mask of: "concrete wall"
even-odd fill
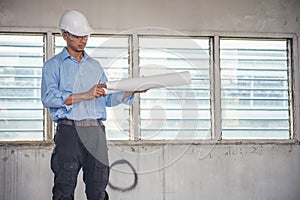
[[[296,200],[300,199],[300,146],[296,144],[198,144],[193,145],[183,144],[164,145],[160,144],[147,144],[131,145],[110,143],[109,150],[111,164],[119,159],[124,159],[130,162],[133,168],[125,164],[117,165],[112,169],[110,182],[116,189],[108,188],[112,200],[134,200],[147,199],[168,200],[197,199],[216,200],[221,199],[240,200],[249,199]],[[20,31],[24,30],[41,31],[57,31],[57,24],[60,16],[66,9],[75,8],[86,14],[92,26],[100,33],[111,32],[115,33],[145,27],[160,27],[182,32],[195,33],[209,32],[213,34],[222,33],[244,34],[255,33],[290,33],[299,37],[300,29],[300,0],[187,0],[183,1],[177,0],[112,0],[108,1],[98,0],[79,1],[75,0],[0,0],[0,31]],[[50,199],[53,177],[49,165],[49,160],[53,146],[47,145],[0,146],[0,200],[42,200]],[[84,200],[84,186],[80,177],[76,194],[77,200]],[[300,67],[296,66],[295,73],[299,72]],[[300,56],[296,54],[297,62]]]
[[[160,27],[172,29],[179,31],[191,31],[195,32],[204,31],[231,31],[254,32],[294,33],[298,34],[300,29],[300,4],[299,0],[212,0],[155,0],[151,1],[147,0],[109,0],[111,1],[97,0],[82,1],[74,0],[25,0],[0,0],[0,27],[15,27],[56,28],[61,14],[67,9],[73,8],[81,11],[87,16],[92,26],[97,29],[121,31],[144,27]]]
[[[116,165],[112,168],[110,182],[115,189],[107,188],[112,200],[140,199],[147,200],[171,200],[196,199],[217,200],[221,199],[240,200],[251,200],[255,199],[266,200],[298,200],[300,196],[300,145],[252,145],[174,145],[110,146],[110,160],[111,164],[120,159],[126,159],[134,168],[130,168],[128,164]],[[51,153],[51,147],[26,147],[0,147],[0,170],[1,174],[0,185],[0,199],[7,200],[36,200],[51,199],[52,175],[49,165],[49,161]],[[85,196],[81,173],[76,193],[77,200],[84,200]]]

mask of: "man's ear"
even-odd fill
[[[67,34],[68,33],[64,32],[62,34],[63,39],[66,41],[67,39]]]

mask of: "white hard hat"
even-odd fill
[[[75,10],[68,10],[70,11],[66,11],[62,16],[59,23],[59,28],[63,31],[65,31],[77,36],[84,36],[89,35],[94,32],[93,31],[86,18],[83,14]]]

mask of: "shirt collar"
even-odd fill
[[[61,55],[63,60],[68,59],[66,58],[71,58],[71,56],[67,50],[67,49],[65,46],[64,49],[62,51]],[[86,60],[89,56],[88,55],[84,50],[83,52],[83,57],[81,61],[82,61]]]

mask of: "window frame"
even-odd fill
[[[158,39],[174,40],[179,39],[179,41],[187,41],[187,39],[202,40],[207,40],[208,46],[208,73],[208,79],[209,85],[208,90],[209,88],[209,93],[211,92],[211,88],[210,84],[212,79],[210,73],[212,67],[211,66],[210,57],[211,59],[211,43],[210,41],[211,37],[209,36],[203,36],[177,35],[173,35],[149,34],[140,34],[142,35],[138,35],[138,39]],[[197,140],[202,141],[200,140],[210,140],[214,137],[212,137],[211,117],[211,98],[207,101],[209,101],[210,107],[208,113],[209,111],[210,117],[209,128],[207,129],[210,129],[209,139],[208,138],[202,139],[204,138],[194,139],[163,139],[165,138],[159,139],[151,139],[148,141],[162,141],[160,140],[171,142],[175,140],[182,141]],[[140,133],[139,138],[139,140],[146,141],[149,139],[143,139],[141,133]],[[193,62],[186,58],[187,62]],[[182,61],[186,61],[185,60],[184,56]],[[137,48],[141,48],[139,44]],[[140,67],[137,69],[141,69],[144,67]],[[143,130],[140,127],[140,132]],[[175,47],[173,46],[172,45],[171,49]],[[150,47],[154,49],[156,48],[154,47]],[[196,50],[200,51],[200,48]],[[185,71],[184,69],[181,71]],[[206,50],[207,49],[203,50],[206,51]],[[139,58],[141,58],[140,55]],[[140,109],[140,108],[141,107],[137,108]],[[138,121],[141,122],[141,120]],[[169,48],[168,46],[167,49]]]
[[[45,60],[45,52],[46,50],[45,45],[45,41],[46,33],[44,32],[24,31],[26,32],[16,31],[1,31],[1,28],[0,30],[0,34],[2,35],[19,36],[38,36],[42,37],[43,44],[42,48],[43,50],[42,60],[43,64]],[[48,140],[45,136],[44,121],[44,110],[43,108],[39,109],[42,111],[43,117],[41,120],[42,122],[42,136],[41,134],[42,140],[10,140],[0,141],[0,147],[4,142],[4,144],[9,143],[20,143],[18,142],[25,143],[37,143],[42,142]],[[42,65],[41,68],[42,70]]]
[[[218,42],[220,43],[222,39],[225,40],[232,40],[249,41],[253,40],[254,42],[263,41],[274,41],[278,40],[285,41],[286,45],[286,50],[287,56],[286,54],[287,62],[287,82],[288,90],[287,88],[288,96],[288,111],[289,127],[289,132],[288,139],[284,139],[282,138],[278,139],[274,138],[268,139],[263,138],[261,139],[257,138],[253,139],[241,139],[237,138],[229,139],[224,139],[222,136],[222,140],[274,140],[292,140],[294,135],[295,135],[294,128],[293,129],[294,124],[290,122],[294,119],[292,115],[294,106],[293,101],[292,79],[292,71],[293,67],[291,62],[288,61],[293,59],[292,58],[293,54],[291,50],[291,47],[290,49],[293,40],[291,38],[267,37],[260,38],[256,37],[246,37],[248,38],[242,37],[220,37]],[[220,98],[222,102],[222,100],[221,93],[220,94]],[[219,70],[221,71],[221,66],[219,66]],[[219,56],[219,61],[221,61],[221,59]],[[219,51],[221,51],[221,48],[219,48]],[[223,81],[221,80],[221,75],[220,77],[220,81]],[[223,117],[221,117],[221,122],[222,120]],[[222,116],[222,110],[221,112],[221,116]],[[222,128],[222,123],[221,126]]]
[[[100,63],[106,73],[108,80],[112,81],[114,80],[132,77],[131,75],[132,69],[130,62],[130,48],[129,44],[130,40],[130,35],[122,35],[98,34],[94,34],[89,37],[85,50],[88,54]],[[132,137],[131,134],[131,125],[132,119],[131,114],[131,109],[127,105],[123,105],[123,111],[120,107],[107,107],[107,118],[104,123],[108,128],[106,129],[107,139],[111,141],[118,140],[125,141]],[[53,41],[54,49],[54,54],[60,53],[65,46],[65,42],[60,34],[53,34],[54,42]],[[124,63],[118,67],[117,67],[120,71],[115,71],[115,73],[110,73],[110,70],[115,68],[109,68],[114,65],[114,63],[115,59],[124,61]],[[110,114],[114,113],[115,111],[120,112],[126,111],[127,115],[123,118],[117,119],[119,113],[113,115],[117,118],[111,118]],[[110,55],[109,52],[116,53],[116,50],[120,51],[121,59]],[[114,127],[122,126],[121,123],[126,123],[129,125],[120,129],[123,131],[119,131]],[[115,132],[120,135],[118,139]],[[117,74],[122,71],[123,76],[119,74]],[[117,43],[114,39],[118,39]],[[104,55],[107,53],[104,51],[108,51],[107,55]],[[115,77],[110,76],[114,74]],[[105,52],[98,53],[102,51]],[[122,45],[118,44],[122,43]]]
[[[210,50],[210,85],[214,90],[210,89],[211,97],[211,130],[212,138],[208,140],[173,140],[172,144],[275,144],[298,144],[300,135],[297,131],[300,130],[300,120],[299,116],[300,110],[300,79],[299,68],[298,38],[296,34],[278,33],[241,33],[219,32],[204,32],[200,33],[190,32],[184,32],[184,34],[190,37],[209,37],[211,47]],[[288,80],[290,112],[290,139],[229,139],[223,140],[221,137],[222,128],[220,115],[221,113],[221,99],[220,60],[220,38],[228,38],[263,39],[287,39],[289,44],[287,48],[289,56],[288,63]],[[139,73],[138,66],[139,62],[138,45],[138,40],[139,36],[179,36],[168,32],[158,31],[150,29],[146,31],[127,33],[111,32],[103,34],[99,30],[93,35],[129,35],[129,77],[138,77]],[[139,126],[132,126],[133,122],[139,122],[139,95],[136,95],[135,101],[130,109],[130,136],[127,140],[113,140],[114,144],[142,145],[147,144],[165,144],[171,142],[167,140],[153,140],[149,141],[141,140]],[[44,57],[45,61],[53,56],[54,48],[54,35],[59,33],[57,29],[49,29],[13,28],[8,30],[0,27],[0,33],[17,34],[44,34],[44,46]],[[47,108],[43,112],[44,116],[43,125],[44,129],[43,136],[44,140],[40,141],[0,141],[0,146],[4,144],[53,144],[52,140],[54,132],[54,124],[51,120]],[[211,77],[220,77],[215,79]]]
[[[288,84],[289,106],[289,130],[289,139],[222,139],[222,121],[221,117],[215,119],[217,123],[214,127],[214,131],[215,140],[223,144],[286,144],[290,144],[299,143],[299,135],[298,131],[300,127],[299,117],[300,116],[296,114],[299,113],[299,97],[300,93],[299,80],[299,73],[294,73],[299,71],[298,37],[294,34],[286,34],[262,33],[258,34],[254,33],[241,33],[237,34],[231,33],[223,33],[213,36],[213,44],[214,46],[212,60],[216,64],[213,68],[214,72],[216,79],[212,81],[215,90],[214,95],[212,101],[216,102],[216,108],[211,108],[216,110],[215,114],[218,113],[218,117],[222,115],[221,107],[221,92],[220,53],[220,44],[221,38],[232,39],[275,39],[283,39],[287,40],[287,56]],[[218,95],[220,98],[216,98]]]

